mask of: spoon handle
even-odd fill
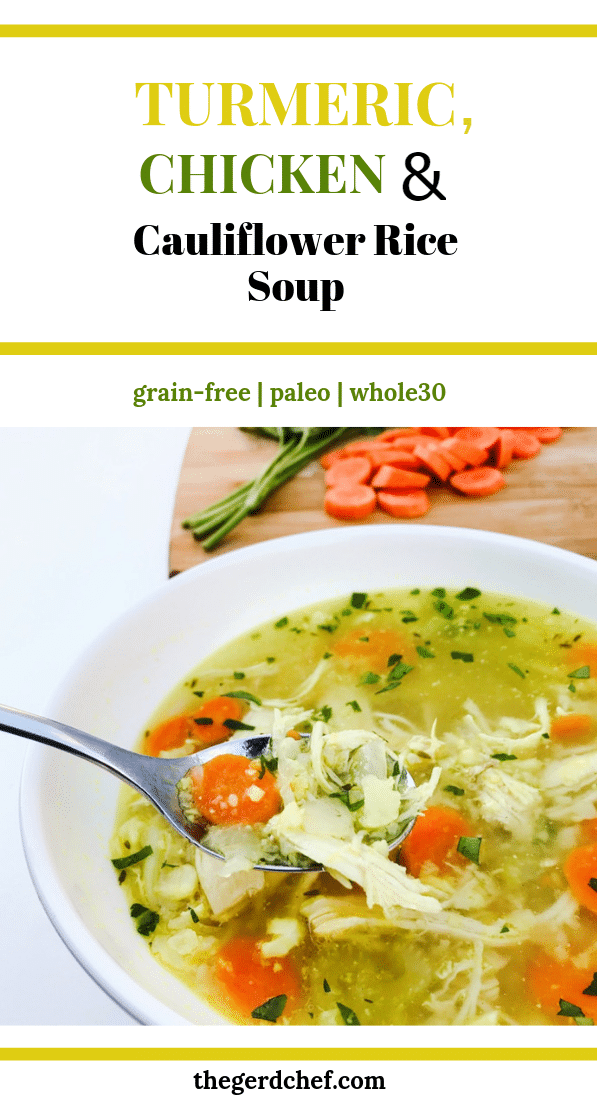
[[[62,750],[96,764],[143,791],[139,783],[139,761],[145,759],[137,754],[57,721],[9,708],[0,705],[0,730]]]

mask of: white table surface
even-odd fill
[[[0,430],[0,518],[0,700],[7,705],[42,714],[59,682],[82,650],[111,620],[167,579],[168,542],[174,496],[188,434],[187,428],[4,428]],[[27,742],[0,732],[0,821],[4,868],[0,878],[0,1025],[119,1025],[135,1023],[82,970],[59,938],[44,911],[31,882],[24,859],[18,821],[18,788]]]

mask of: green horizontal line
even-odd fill
[[[262,1062],[301,1061],[365,1061],[369,1063],[377,1061],[597,1061],[597,1048],[425,1048],[312,1048],[205,1048],[105,1048],[94,1048],[0,1048],[0,1061],[189,1061],[196,1065],[201,1062],[238,1061],[243,1063],[256,1060]]]
[[[520,355],[597,355],[597,342],[315,342],[2,342],[0,346],[0,355],[273,355]]]
[[[173,38],[434,38],[591,38],[597,36],[597,25],[585,24],[405,24],[264,24],[104,24],[0,24],[0,37],[47,38]]]

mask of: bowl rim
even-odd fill
[[[533,539],[475,528],[421,524],[410,526],[403,525],[369,524],[363,527],[329,528],[270,539],[229,551],[211,560],[204,561],[166,580],[120,614],[89,643],[53,692],[48,709],[50,716],[60,711],[61,702],[81,673],[114,635],[127,628],[139,614],[158,604],[173,590],[196,584],[198,578],[245,565],[258,558],[281,555],[299,549],[365,541],[376,535],[389,542],[396,538],[407,543],[423,538],[440,539],[449,544],[465,539],[472,546],[503,546],[513,551],[518,547],[541,560],[559,561],[597,576],[597,560]],[[54,874],[40,815],[40,799],[31,800],[31,790],[38,791],[48,749],[31,743],[26,754],[21,775],[19,798],[19,814],[22,842],[28,870],[42,906],[62,941],[83,969],[113,1001],[140,1024],[197,1026],[174,1011],[146,990],[121,967],[95,938],[75,909],[59,878]],[[212,1023],[233,1026],[225,1017],[218,1017]],[[205,1007],[216,1016],[216,1010]]]

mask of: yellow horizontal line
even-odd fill
[[[597,342],[308,342],[5,342],[0,344],[0,355],[233,355],[462,355],[597,355]]]
[[[208,1048],[101,1048],[0,1048],[0,1060],[14,1061],[191,1061],[196,1065],[200,1062],[261,1061],[266,1062],[297,1061],[368,1061],[509,1061],[597,1061],[597,1048],[408,1048],[296,1048],[224,1048],[220,1049]]]
[[[589,38],[597,36],[597,25],[585,24],[393,24],[389,25],[353,24],[265,24],[104,24],[0,24],[0,37],[47,38],[65,37],[88,38],[300,38],[535,38]]]

